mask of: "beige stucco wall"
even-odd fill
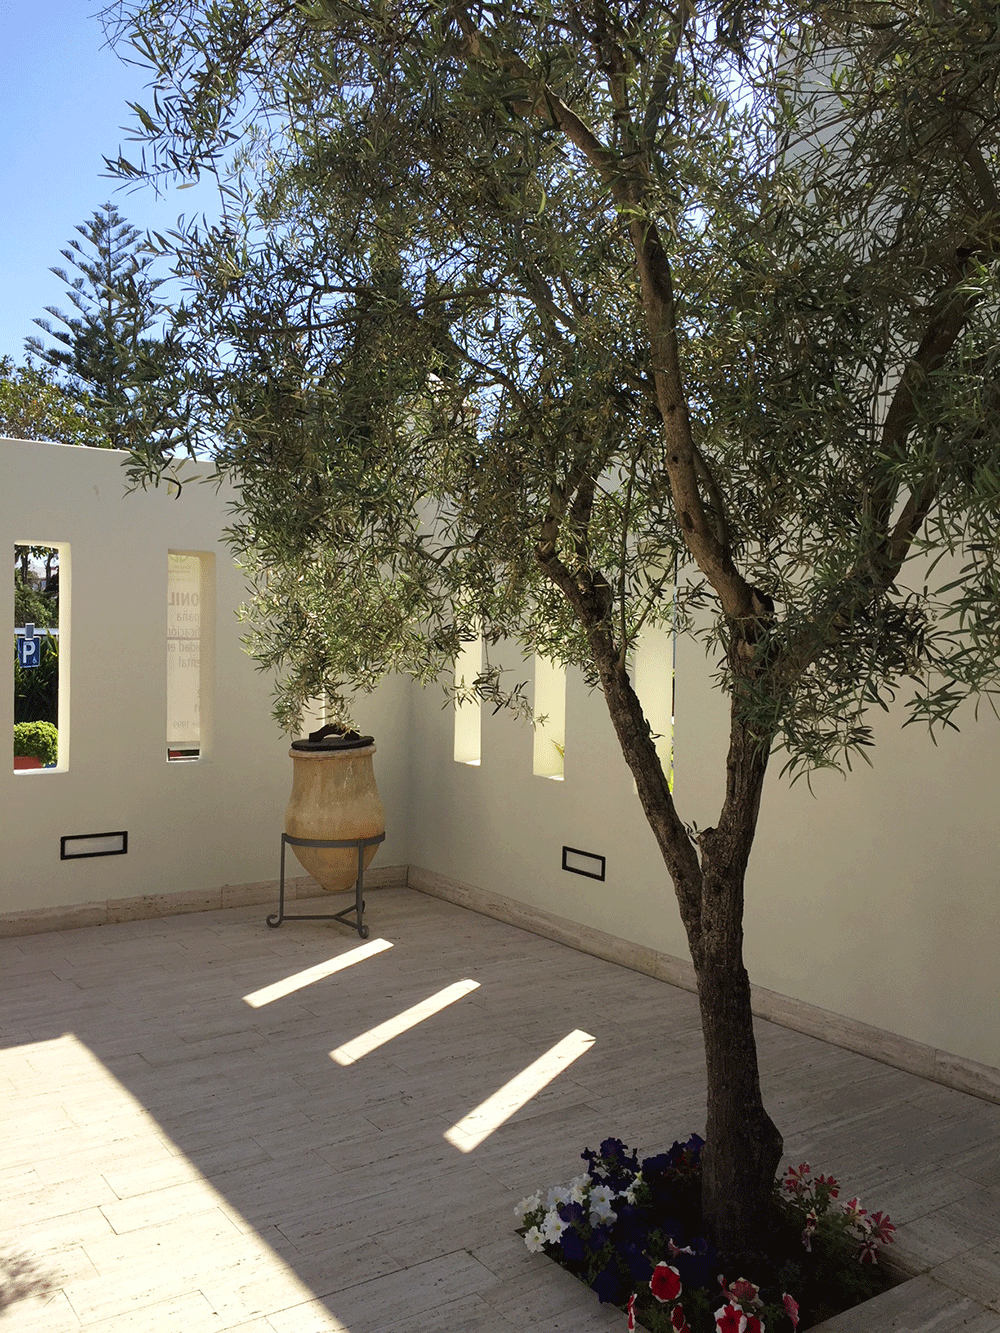
[[[69,559],[60,562],[64,647],[70,653],[66,770],[14,774],[9,763],[0,765],[0,912],[15,912],[119,898],[200,891],[276,878],[283,816],[292,780],[287,741],[270,717],[270,684],[242,649],[235,610],[245,595],[243,582],[219,536],[226,520],[227,491],[192,482],[174,499],[166,487],[127,495],[122,453],[2,439],[0,449],[6,483],[0,490],[0,540],[12,557],[15,542],[69,543]],[[211,706],[211,740],[202,760],[167,764],[165,743],[167,551],[203,551],[215,555],[214,667],[204,684]],[[405,764],[408,705],[405,684],[394,681],[358,707],[359,721],[379,723],[376,769],[388,817],[388,835],[376,863],[385,866],[406,862]],[[60,837],[127,829],[128,855],[60,861]],[[13,656],[0,656],[0,698],[13,699]]]
[[[0,913],[154,894],[189,892],[274,878],[290,772],[286,741],[270,718],[270,685],[242,650],[234,610],[244,594],[241,579],[220,540],[227,494],[190,484],[176,501],[163,489],[126,495],[120,454],[0,440],[7,483],[0,494],[0,532],[9,550],[19,540],[70,543],[70,726],[68,771],[17,775],[0,764]],[[771,765],[747,890],[746,956],[752,979],[762,987],[960,1057],[1000,1067],[1000,1030],[994,960],[1000,953],[1000,908],[998,904],[1000,727],[987,707],[975,723],[971,707],[935,747],[926,734],[878,713],[873,770],[861,763],[847,779],[827,773],[791,788]],[[601,700],[568,673],[565,780],[533,776],[531,727],[484,709],[480,767],[454,762],[453,714],[440,689],[393,680],[357,704],[357,721],[377,739],[376,773],[387,813],[388,836],[375,865],[412,865],[677,957],[688,957],[675,901]],[[171,549],[215,552],[216,587],[212,746],[199,763],[168,765],[164,757],[166,552]],[[678,648],[674,796],[684,821],[713,824],[722,792],[727,718],[697,644],[682,640]],[[60,862],[60,835],[128,829],[128,856]],[[602,883],[560,869],[564,844],[607,857],[607,880]],[[0,657],[0,689],[12,698],[12,659]],[[510,651],[505,663],[530,680],[532,666]]]
[[[966,1059],[1000,1067],[1000,1014],[995,960],[1000,954],[1000,818],[1000,725],[987,707],[975,723],[971,706],[961,715],[962,733],[945,732],[936,748],[926,733],[878,713],[872,770],[861,762],[848,777],[825,773],[790,788],[777,757],[768,778],[747,886],[746,957],[752,980],[763,987]],[[532,777],[530,728],[505,717],[483,719],[482,766],[473,769],[450,760],[450,717],[433,688],[415,698],[411,861],[442,875],[682,958],[689,957],[676,905],[600,698],[588,695],[571,671],[567,704],[565,782]],[[727,713],[698,645],[682,640],[678,647],[674,795],[682,818],[703,828],[715,822],[723,790]],[[607,881],[601,884],[560,870],[563,844],[607,856]]]
[[[665,952],[686,957],[686,946],[672,890],[601,700],[587,691],[577,671],[567,672],[565,774],[563,782],[532,775],[532,731],[528,724],[482,710],[482,765],[474,768],[451,760],[451,713],[441,710],[443,695],[437,686],[414,692],[410,862],[448,877]],[[561,870],[563,845],[607,858],[605,882]],[[502,658],[517,680],[531,679],[532,666],[511,649]]]

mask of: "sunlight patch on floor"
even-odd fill
[[[4,1328],[13,1317],[12,1330],[55,1328],[59,1312],[76,1328],[82,1316],[87,1327],[204,1328],[221,1326],[212,1299],[224,1293],[227,1314],[234,1325],[257,1328],[260,1286],[266,1288],[269,1312],[283,1311],[311,1333],[350,1333],[346,1325],[333,1315],[224,1194],[220,1194],[145,1106],[75,1034],[0,1049],[0,1082],[9,1081],[31,1105],[49,1098],[48,1115],[36,1113],[23,1119],[17,1144],[27,1162],[33,1147],[52,1181],[5,1200],[13,1213],[54,1193],[63,1196],[67,1216],[74,1213],[73,1195],[88,1192],[88,1214],[104,1214],[107,1233],[91,1226],[79,1252],[90,1255],[91,1272],[61,1273],[46,1248],[34,1255],[31,1238],[18,1244],[25,1261],[39,1275],[38,1292],[26,1291],[14,1310],[0,1315]],[[63,1221],[58,1212],[28,1226],[32,1239]],[[53,1159],[49,1138],[61,1132],[67,1136],[62,1151]],[[98,1144],[106,1137],[106,1153]]]
[[[342,954],[243,996],[244,1002],[254,1008],[261,1007],[382,952],[392,948],[392,943],[383,939],[376,939]]]
[[[574,1030],[538,1059],[509,1081],[449,1129],[444,1136],[447,1141],[464,1153],[473,1150],[594,1044],[595,1038],[580,1030]]]
[[[478,988],[480,983],[466,979],[447,987],[408,1009],[362,1034],[329,1053],[331,1059],[341,1066],[350,1065]]]

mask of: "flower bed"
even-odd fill
[[[607,1138],[596,1152],[584,1150],[588,1171],[568,1184],[529,1196],[515,1209],[529,1250],[543,1252],[592,1287],[601,1301],[616,1304],[626,1313],[628,1329],[644,1328],[653,1333],[756,1333],[804,1330],[889,1288],[895,1281],[878,1263],[879,1248],[892,1241],[893,1225],[882,1212],[868,1213],[856,1198],[839,1205],[840,1184],[830,1176],[813,1176],[807,1163],[788,1169],[775,1190],[770,1228],[761,1243],[761,1269],[750,1276],[725,1274],[716,1248],[702,1235],[700,1206],[702,1138],[697,1135],[641,1162],[620,1140]]]

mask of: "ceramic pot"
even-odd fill
[[[307,743],[297,742],[289,752],[293,762],[293,787],[286,811],[285,830],[288,836],[332,840],[373,837],[385,832],[385,817],[375,780],[372,763],[376,747],[373,743],[341,748],[299,748]],[[291,846],[302,867],[327,891],[338,892],[353,888],[358,877],[357,848],[315,848]],[[363,850],[363,864],[366,869],[377,852],[377,844]]]

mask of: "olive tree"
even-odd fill
[[[771,755],[790,777],[849,760],[871,742],[866,710],[896,697],[911,719],[947,725],[963,697],[994,689],[998,672],[1000,449],[998,402],[998,11],[984,0],[824,5],[673,0],[315,0],[128,0],[114,11],[118,40],[150,68],[151,99],[135,112],[142,153],[115,165],[127,177],[218,175],[227,207],[222,221],[161,238],[188,290],[179,314],[202,436],[241,494],[230,536],[255,586],[249,644],[262,665],[284,671],[275,714],[288,727],[321,691],[340,701],[396,670],[425,681],[446,675],[461,643],[482,630],[492,657],[474,689],[499,703],[517,703],[494,649],[505,639],[577,667],[603,697],[679,906],[696,974],[707,1062],[704,1218],[728,1260],[749,1256],[762,1226],[783,1144],[761,1098],[742,934],[744,879]],[[630,648],[653,623],[704,635],[732,716],[723,801],[714,826],[695,831],[677,807],[629,672]],[[133,463],[136,476],[153,481],[167,460],[147,449]]]

